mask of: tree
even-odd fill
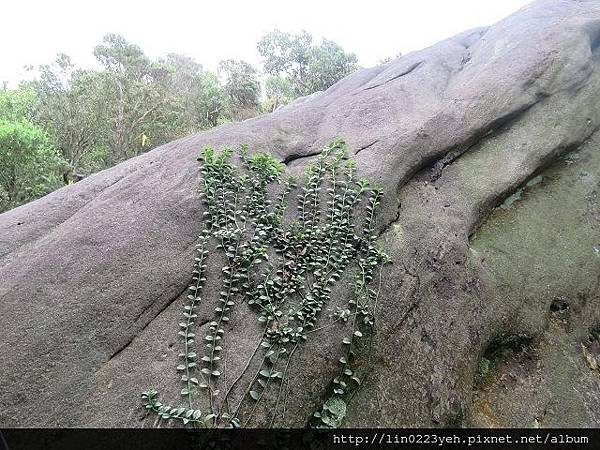
[[[163,65],[152,62],[137,45],[131,44],[118,34],[109,34],[103,38],[103,44],[94,48],[94,54],[103,67],[104,92],[108,106],[105,135],[105,140],[114,163],[136,155],[146,150],[152,145],[160,144],[166,140],[164,122],[159,120],[165,112],[160,110],[167,103],[168,93],[164,88],[169,72]]]
[[[354,53],[345,53],[342,47],[333,41],[323,39],[322,43],[318,46],[312,46],[309,53],[308,76],[308,81],[307,81],[309,93],[325,90],[349,74],[358,69],[357,59]]]
[[[36,92],[35,116],[33,121],[44,128],[49,134],[54,145],[61,153],[63,159],[68,163],[64,166],[63,179],[65,184],[72,182],[75,173],[90,172],[106,167],[110,162],[106,149],[102,149],[103,125],[106,119],[106,108],[103,73],[96,71],[85,71],[76,69],[67,55],[59,54],[53,64],[40,66],[40,78],[27,85]]]
[[[264,71],[271,75],[276,75],[286,78],[291,82],[295,96],[302,96],[311,94],[317,91],[324,90],[358,68],[357,59],[353,53],[346,53],[341,46],[332,41],[324,39],[320,45],[313,45],[313,37],[305,31],[295,34],[275,30],[262,37],[256,46],[263,60]]]
[[[193,98],[194,102],[194,116],[199,129],[202,129],[214,127],[226,120],[227,98],[227,94],[224,88],[219,82],[217,75],[208,71],[204,71],[201,75],[201,84],[198,94]]]
[[[18,90],[8,91],[5,87],[0,90],[0,115],[4,128],[9,123],[17,127],[24,139],[34,133],[33,128],[44,135],[47,142],[34,151],[32,146],[22,145],[24,154],[44,154],[51,147],[61,155],[61,164],[48,166],[61,171],[63,183],[68,184],[78,179],[78,175],[85,175],[111,166],[123,160],[149,150],[158,145],[200,130],[213,127],[231,118],[239,119],[255,115],[259,110],[260,86],[255,68],[243,61],[228,60],[221,63],[220,72],[226,82],[222,84],[216,74],[203,70],[200,64],[188,56],[172,53],[156,62],[146,56],[140,47],[129,42],[119,34],[108,34],[94,50],[94,55],[102,67],[98,70],[84,70],[77,68],[66,54],[59,54],[51,64],[39,66],[38,75],[34,81],[23,83]],[[7,180],[2,190],[2,205],[19,203],[15,181]],[[29,194],[23,194],[22,199],[34,196],[51,184],[38,183]],[[25,164],[30,160],[16,159],[15,164]],[[20,171],[16,165],[11,170]]]
[[[276,29],[262,37],[257,44],[258,51],[263,59],[263,66],[264,70],[267,74],[284,76],[292,82],[296,95],[301,95],[307,88],[305,84],[307,80],[310,48],[312,44],[312,36],[305,31],[297,34],[282,32]]]
[[[224,88],[228,98],[231,114],[233,118],[237,120],[247,118],[256,114],[259,106],[260,88],[256,69],[248,63],[244,61],[230,59],[219,62],[219,73],[225,78],[225,84]]]
[[[129,43],[122,35],[111,33],[103,36],[103,44],[99,45],[94,48],[94,55],[101,65],[108,71],[128,76],[132,79],[141,81],[145,78],[149,77],[152,69],[152,63],[139,46]]]
[[[22,87],[18,89],[12,90],[0,89],[0,119],[3,119],[11,121],[24,120],[32,120],[35,113],[36,94],[33,89],[26,87]]]
[[[64,162],[60,157],[59,152],[53,148],[47,135],[42,129],[24,120],[11,122],[5,119],[0,119],[0,212],[17,206],[26,202],[42,196],[55,189],[61,185],[60,175]]]
[[[263,108],[268,111],[275,111],[278,107],[288,103],[294,99],[294,91],[293,86],[289,79],[276,75],[272,75],[266,78],[264,85],[265,87],[266,100]]]
[[[172,131],[174,136],[185,134],[216,126],[226,109],[227,104],[226,94],[216,75],[207,71],[203,71],[202,66],[191,58],[177,54],[169,54],[165,59],[160,61],[169,72],[166,89],[169,93],[169,103],[166,108],[170,110],[171,117],[169,121],[174,127]]]
[[[223,121],[227,108],[227,94],[214,74],[203,71],[201,65],[188,56],[172,53],[157,61],[151,61],[138,46],[128,42],[121,35],[111,34],[104,37],[102,44],[95,48],[94,52],[102,70],[80,70],[73,65],[68,56],[60,54],[54,63],[39,67],[39,78],[28,84],[35,100],[29,118],[34,116],[34,122],[44,128],[67,162],[63,176],[65,183],[73,181],[75,172],[86,174],[102,169],[184,135],[214,126]],[[3,95],[0,99],[0,109],[5,102]],[[242,81],[235,79],[236,86],[242,85]]]

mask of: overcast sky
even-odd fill
[[[101,42],[102,36],[110,32],[122,34],[131,42],[137,44],[153,59],[171,52],[182,53],[194,58],[206,68],[214,70],[219,60],[232,58],[246,60],[256,65],[260,63],[255,44],[263,34],[276,28],[285,31],[306,30],[318,39],[325,37],[335,41],[358,56],[360,64],[366,67],[374,65],[383,58],[420,49],[466,29],[492,24],[527,4],[530,0],[406,0],[402,1],[300,0],[289,1],[165,0],[160,1],[106,0],[70,1],[62,0],[4,0],[0,8],[3,19],[0,29],[0,82],[7,80],[13,86],[26,75],[22,67],[27,64],[37,65],[52,61],[58,52],[67,53],[78,66],[94,67],[93,47]]]

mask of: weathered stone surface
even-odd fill
[[[595,350],[587,335],[600,321],[600,211],[597,198],[600,187],[600,136],[600,16],[600,1],[538,1],[493,26],[467,32],[387,64],[355,73],[321,94],[283,108],[272,114],[225,126],[168,144],[0,216],[0,424],[7,426],[150,426],[139,403],[140,390],[155,386],[167,400],[178,397],[176,326],[191,268],[202,209],[197,192],[199,175],[196,159],[201,147],[248,144],[252,150],[269,150],[285,161],[291,171],[300,171],[331,138],[343,137],[354,151],[359,173],[382,185],[386,193],[379,223],[380,241],[395,261],[387,270],[378,307],[371,374],[347,408],[345,426],[518,425],[600,425],[600,380],[584,355]],[[340,333],[333,326],[318,339],[309,339],[293,358],[286,417],[278,425],[303,426],[328,396],[328,385],[336,372]],[[486,385],[474,393],[480,359],[491,345],[503,345],[512,335],[526,340],[533,363],[519,365],[521,378],[510,393],[495,387],[511,361],[495,364]],[[230,382],[241,371],[261,335],[254,317],[240,304],[228,329],[227,368]],[[557,321],[550,306],[561,297],[569,306],[568,327]],[[199,312],[201,324],[211,319],[213,305],[208,303]],[[539,175],[514,203],[502,203]],[[268,425],[271,417],[260,411],[252,425]],[[335,297],[344,300],[343,285]]]

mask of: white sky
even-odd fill
[[[374,65],[382,58],[419,49],[470,28],[492,24],[527,4],[529,0],[399,0],[394,1],[288,0],[194,0],[86,0],[75,1],[57,0],[4,0],[0,6],[2,25],[0,29],[0,82],[7,80],[12,88],[25,74],[23,65],[49,63],[58,52],[67,53],[78,66],[93,67],[95,62],[92,51],[106,33],[115,32],[141,47],[150,57],[155,58],[171,52],[182,53],[192,57],[213,71],[221,59],[245,59],[258,67],[260,61],[255,44],[263,34],[276,28],[285,31],[306,30],[319,40],[323,37],[336,41],[346,50],[357,54],[360,64],[366,67]]]

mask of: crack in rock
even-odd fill
[[[362,91],[365,91],[380,87],[391,82],[396,80],[411,73],[421,66],[424,62],[425,61],[420,61],[418,62],[413,64],[407,69],[389,79],[375,85],[369,86],[363,89]]]
[[[189,284],[186,284],[185,287],[169,298],[167,300],[163,306],[138,330],[133,331],[131,335],[127,339],[117,350],[113,352],[106,362],[107,363],[116,357],[132,343],[157,317],[165,311],[168,306],[169,306],[187,291]],[[151,309],[162,296],[164,292],[158,295],[146,308],[145,307],[134,321],[133,329],[138,321],[147,311]],[[210,321],[207,320],[197,326],[201,326]]]
[[[379,139],[377,139],[372,142],[371,143],[359,148],[354,154],[355,156],[357,155],[364,150],[366,150],[368,149],[379,142]]]
[[[321,153],[321,150],[318,151],[306,154],[292,154],[288,155],[281,161],[284,165],[288,166],[290,164],[294,161],[301,159],[317,156]]]

